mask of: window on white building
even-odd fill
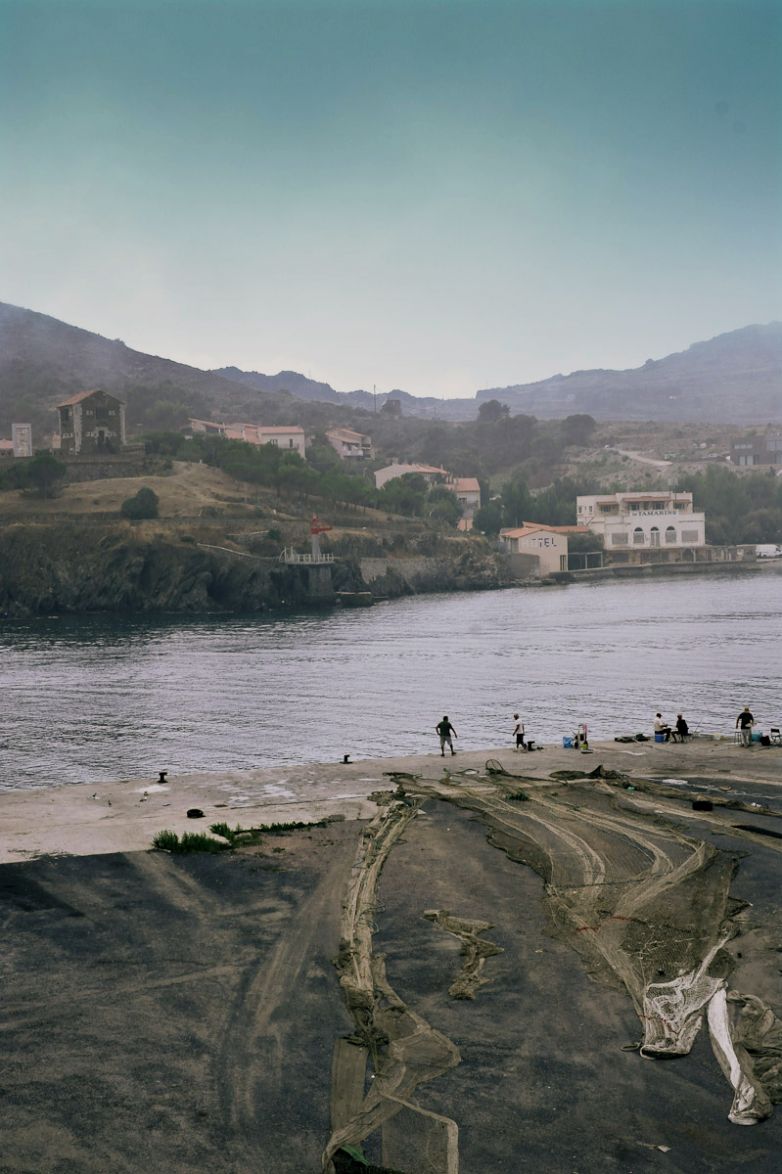
[[[668,526],[665,531],[665,540],[666,544],[676,544],[676,529],[672,526]]]
[[[613,533],[611,536],[611,544],[615,546],[623,546],[628,545],[628,533]]]
[[[643,545],[645,540],[644,535],[643,529],[640,527],[636,527],[633,532],[633,544],[638,545]]]
[[[682,530],[682,542],[694,544],[698,543],[699,539],[699,532],[696,530]]]

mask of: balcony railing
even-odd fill
[[[319,564],[333,563],[335,560],[334,555],[329,553],[322,553],[318,555],[314,555],[311,553],[299,553],[292,549],[285,548],[279,556],[279,561],[289,564],[320,565]]]

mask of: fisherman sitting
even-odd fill
[[[654,725],[654,731],[655,735],[662,735],[665,742],[670,741],[671,731],[671,727],[666,724],[660,712],[657,712],[655,716]]]
[[[689,736],[689,729],[688,724],[681,713],[678,713],[674,729],[671,732],[671,738],[674,742],[678,741],[685,742]]]

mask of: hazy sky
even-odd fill
[[[344,390],[360,386],[452,396],[580,368],[633,366],[742,325],[782,318],[782,2],[776,0],[193,0],[0,0],[0,276],[0,299],[35,309],[146,350],[200,366],[232,364],[269,373],[292,367]]]

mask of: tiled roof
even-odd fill
[[[464,492],[480,492],[480,486],[478,480],[475,478],[467,477],[457,478],[454,479],[454,484],[457,490],[460,490]]]
[[[328,437],[344,441],[344,442],[361,444],[365,442],[368,442],[369,438],[353,430],[346,428],[335,427],[326,431],[326,436]]]
[[[111,393],[105,392],[101,389],[92,389],[75,393],[75,394],[56,405],[56,407],[72,406],[95,394],[105,394],[120,403],[124,403]]]
[[[382,473],[386,471],[390,468],[395,468],[403,470],[407,473],[436,474],[441,474],[447,477],[448,475],[447,470],[437,467],[420,464],[395,463],[376,472]]]
[[[524,523],[521,527],[512,529],[504,529],[500,531],[501,537],[516,538],[523,537],[540,531],[557,533],[570,534],[591,533],[589,527],[581,525],[561,526],[533,523]]]

